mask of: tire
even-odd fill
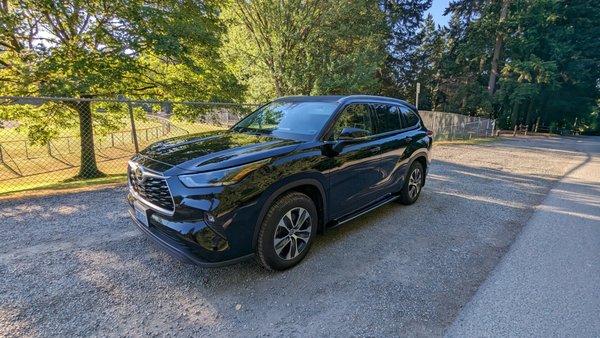
[[[400,191],[399,200],[400,203],[406,205],[410,205],[416,202],[420,194],[423,184],[425,172],[421,163],[415,160],[410,167],[405,180],[402,190]]]
[[[256,252],[256,257],[259,264],[267,270],[285,270],[299,263],[307,254],[316,234],[318,223],[318,216],[316,208],[312,200],[307,196],[298,192],[288,192],[274,201],[263,219],[259,233]],[[293,249],[298,249],[298,253]]]

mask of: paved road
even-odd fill
[[[448,337],[485,336],[600,337],[600,138],[593,140],[581,140],[576,148],[588,154],[587,160],[570,170],[550,192],[531,218],[498,266],[464,309],[447,333]]]
[[[496,267],[535,210],[558,180],[588,158],[577,138],[507,138],[494,143],[474,145],[436,146],[430,175],[420,200],[410,207],[391,204],[318,237],[307,259],[293,269],[280,273],[267,273],[251,262],[215,269],[205,269],[181,264],[153,246],[131,225],[124,202],[125,188],[121,187],[43,197],[39,196],[9,200],[0,198],[0,336],[84,336],[163,335],[167,333],[185,336],[365,336],[442,335]],[[570,198],[592,203],[589,198],[569,192]]]

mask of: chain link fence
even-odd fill
[[[255,109],[256,105],[198,102],[176,102],[145,100],[124,100],[23,97],[0,97],[0,194],[57,184],[80,179],[95,178],[99,180],[118,179],[126,174],[126,163],[132,155],[154,142],[168,138],[229,128],[243,116]]]
[[[159,140],[185,135],[227,129],[258,106],[249,104],[194,102],[177,102],[146,100],[71,98],[13,97],[0,96],[0,194],[42,187],[51,188],[57,184],[81,179],[96,178],[96,180],[125,178],[127,160],[138,151]],[[455,114],[425,111],[421,113],[427,127],[433,131],[436,139],[460,139],[493,136],[494,121]]]

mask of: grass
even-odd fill
[[[108,176],[90,180],[73,180],[72,177],[76,176],[79,168],[79,138],[70,130],[61,131],[61,138],[52,139],[50,154],[48,145],[32,145],[28,143],[26,134],[13,129],[0,129],[0,141],[4,158],[4,163],[0,163],[0,196],[38,190],[59,190],[121,182],[125,182],[126,161],[135,153],[131,139],[131,130],[120,130],[111,135],[95,135],[96,155],[99,169]],[[171,121],[171,130],[162,129],[162,124],[155,120],[136,121],[136,126],[138,130],[138,141],[141,149],[159,140],[172,137],[201,132],[223,129],[223,127],[202,123],[192,123],[176,121]]]
[[[0,128],[0,197],[15,193],[24,194],[28,191],[73,189],[120,182],[124,182],[128,159],[135,153],[131,132],[130,120],[126,104],[94,103],[91,108],[96,114],[96,121],[105,119],[115,125],[114,130],[103,133],[95,127],[94,135],[95,151],[98,168],[108,176],[90,180],[77,180],[72,178],[78,174],[80,161],[80,149],[79,128],[75,125],[60,126],[57,136],[53,136],[49,143],[31,144],[28,139],[28,130],[26,126],[16,127]],[[175,110],[181,109],[185,116],[194,116],[194,112],[207,117],[204,123],[181,121],[174,118],[168,120],[152,115],[147,115],[146,110],[159,111],[160,106],[134,106],[138,142],[140,150],[157,141],[168,138],[209,131],[225,129],[220,123],[221,117],[210,112],[221,112],[224,107],[216,107],[179,105]],[[59,102],[51,102],[42,106],[20,105],[0,107],[0,116],[11,116],[11,109],[24,109],[21,114],[32,108],[34,115],[48,113],[37,109],[47,108],[50,113],[66,108]]]
[[[90,187],[94,187],[111,184],[124,184],[127,180],[126,174],[111,174],[103,177],[91,179],[75,179],[71,178],[60,182],[51,183],[37,182],[30,182],[21,184],[13,185],[9,187],[0,187],[0,196],[4,197],[5,196],[20,195],[25,192],[40,191],[46,191],[50,192],[55,191],[77,189]]]

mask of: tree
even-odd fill
[[[521,123],[531,125],[537,118],[546,123],[557,123],[563,126],[572,126],[576,120],[592,122],[599,95],[600,63],[600,46],[597,41],[600,31],[597,24],[600,20],[600,4],[596,1],[580,1],[574,2],[555,0],[521,0],[516,2],[508,21],[511,38],[507,41],[505,50],[507,57],[502,72],[500,99],[508,106],[512,108],[509,116],[505,110],[503,114],[513,125]]]
[[[491,68],[489,77],[488,88],[489,94],[493,95],[495,91],[496,81],[498,74],[498,62],[502,49],[504,36],[502,31],[500,28],[496,33],[496,35],[493,53],[491,61]],[[508,8],[510,4],[510,0],[502,0],[502,6],[500,11],[499,22],[500,25],[505,21],[508,13]]]
[[[165,88],[157,76],[148,76],[148,72],[153,71],[150,58],[166,65],[181,65],[195,69],[196,74],[207,69],[199,60],[207,58],[215,58],[222,28],[217,17],[218,10],[210,1],[196,0],[113,1],[107,0],[0,0],[0,86],[4,95],[33,95],[83,98],[110,97],[122,94],[139,96],[152,89]],[[88,178],[102,175],[96,164],[93,135],[93,116],[89,101],[83,100],[76,104],[71,101],[65,102],[70,109],[64,109],[58,112],[59,117],[51,117],[65,122],[77,119],[80,128],[81,150],[81,164],[79,177]],[[36,138],[55,133],[61,125],[42,125],[33,123],[29,136]]]
[[[374,1],[295,0],[285,1],[259,0],[253,1],[231,0],[224,6],[223,17],[228,26],[228,34],[223,50],[223,54],[240,81],[248,86],[249,100],[262,101],[277,96],[293,94],[373,93],[378,92],[378,82],[374,74],[382,67],[385,55],[384,48],[385,25],[383,15]]]
[[[416,50],[420,43],[419,36],[419,28],[423,20],[424,16],[426,10],[431,7],[431,0],[380,0],[380,7],[384,13],[386,22],[388,26],[387,47],[388,54],[386,60],[386,66],[380,74],[381,80],[383,83],[382,94],[392,96],[405,98],[414,97],[415,85],[415,76],[417,72],[417,68],[416,63],[420,61],[416,55]]]
[[[441,81],[440,64],[446,48],[446,43],[443,32],[436,27],[433,17],[429,14],[421,26],[418,36],[419,44],[415,51],[414,60],[414,68],[415,74],[414,81],[421,84],[421,92],[418,105],[419,109],[431,109],[436,110],[440,101],[439,94]]]

